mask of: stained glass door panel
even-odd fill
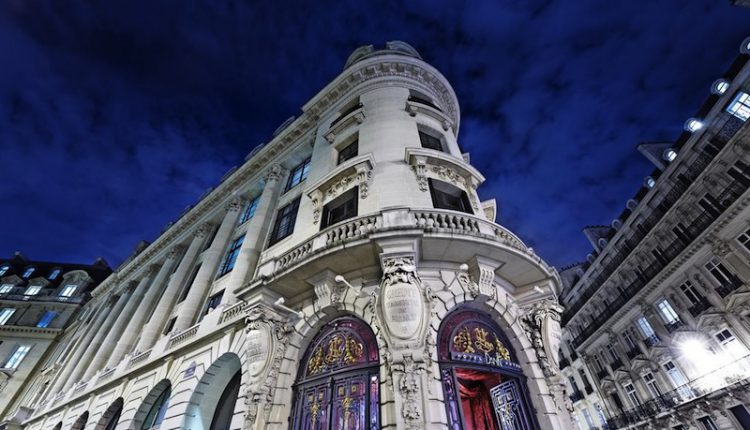
[[[332,428],[339,430],[363,430],[367,428],[367,400],[368,380],[367,375],[359,375],[334,381],[332,407],[333,411],[332,418]]]
[[[327,382],[322,384],[306,387],[303,392],[300,404],[302,409],[299,415],[301,419],[296,428],[303,430],[328,430],[329,426],[328,417],[328,410],[330,403],[330,399],[329,394],[330,386]]]

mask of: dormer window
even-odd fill
[[[422,147],[427,149],[431,149],[439,151],[444,152],[444,149],[440,138],[434,136],[425,132],[420,130],[419,133],[420,142]]]
[[[13,284],[3,284],[1,285],[0,286],[0,294],[5,294],[10,293],[14,286]]]
[[[731,113],[733,115],[743,121],[747,121],[750,116],[750,94],[743,92],[739,92],[732,101],[727,108],[727,112]]]
[[[77,285],[65,285],[61,291],[60,290],[59,296],[64,297],[70,297],[74,295],[77,289]]]
[[[30,296],[37,295],[41,290],[41,286],[35,285],[37,286],[31,286],[27,288],[24,294],[28,296]]]
[[[57,268],[51,271],[48,277],[49,280],[54,280],[58,277],[61,272],[61,269]]]
[[[285,191],[288,191],[305,180],[309,172],[311,159],[310,156],[301,163],[294,167],[290,173],[289,177]]]
[[[27,279],[34,273],[35,269],[34,267],[30,267],[26,269],[23,274],[22,277]]]
[[[5,275],[8,271],[9,270],[9,266],[5,265],[5,266],[0,267],[0,276],[1,276]]]

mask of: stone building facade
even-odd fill
[[[25,419],[31,410],[19,406],[39,401],[37,396],[50,376],[58,369],[54,366],[45,367],[44,363],[50,361],[68,345],[70,336],[81,324],[81,309],[90,297],[92,290],[113,272],[101,258],[91,265],[55,263],[30,260],[20,253],[16,253],[12,258],[6,260],[0,259],[0,417],[5,417],[13,412],[11,419],[17,421]]]
[[[514,234],[495,222],[495,201],[480,201],[476,189],[485,180],[458,147],[459,105],[447,80],[406,43],[390,41],[384,49],[360,48],[351,55],[342,73],[302,107],[302,115],[281,125],[270,142],[257,148],[202,199],[96,289],[79,326],[66,335],[65,353],[49,358],[45,368],[57,368],[39,394],[20,404],[31,412],[19,426],[30,430],[71,429],[475,429],[569,429],[571,424],[558,367],[560,277]]]
[[[579,428],[706,429],[750,429],[750,241],[750,129],[747,124],[750,113],[750,66],[747,62],[750,40],[745,40],[739,56],[724,76],[713,84],[712,93],[695,116],[685,123],[685,132],[674,142],[640,144],[638,149],[657,166],[633,199],[628,201],[624,212],[608,226],[594,226],[583,229],[595,249],[586,262],[561,271],[565,286],[561,301],[566,309],[563,318],[561,368],[574,409],[573,417]]]

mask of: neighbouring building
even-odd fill
[[[251,151],[243,165],[231,171],[195,205],[97,287],[93,299],[84,306],[81,322],[62,336],[61,353],[51,356],[39,371],[45,384],[21,397],[26,418],[11,424],[31,430],[70,429],[452,429],[568,429],[572,427],[558,365],[561,278],[512,232],[495,222],[496,203],[479,199],[476,189],[485,179],[458,147],[459,105],[448,81],[404,42],[389,42],[384,49],[359,48],[350,56],[342,73],[303,106],[301,115],[281,125],[270,142]]]
[[[69,339],[81,324],[83,316],[80,311],[82,307],[90,298],[95,287],[113,272],[102,258],[90,265],[55,263],[29,260],[19,252],[11,258],[0,260],[0,417],[4,417],[13,412],[18,414],[17,418],[24,417],[28,410],[18,406],[37,402],[49,379],[49,374],[54,368],[44,365],[56,359],[70,344]]]
[[[750,217],[750,126],[750,66],[747,61],[750,38],[742,43],[741,53],[724,76],[713,84],[712,93],[694,117],[686,121],[684,133],[674,142],[643,143],[637,148],[657,167],[611,225],[585,227],[584,232],[594,249],[585,262],[560,271],[565,287],[560,300],[566,309],[562,318],[561,367],[578,428],[689,429],[750,429]]]

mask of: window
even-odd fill
[[[49,281],[50,280],[54,280],[58,277],[61,272],[61,269],[53,269],[48,276]]]
[[[594,362],[594,366],[597,372],[600,372],[605,369],[603,363],[599,354],[594,354],[593,356]]]
[[[611,343],[606,345],[607,352],[610,358],[610,363],[617,361],[619,359],[615,350],[612,344]]]
[[[293,233],[295,223],[300,201],[300,197],[278,211],[270,239],[269,246],[273,245],[283,239],[287,237]]]
[[[183,289],[178,300],[178,304],[179,303],[185,300],[198,273],[201,266],[199,263],[193,270],[189,278],[187,283],[183,287]]]
[[[164,418],[169,405],[169,398],[171,394],[171,388],[166,388],[159,396],[154,403],[148,413],[140,429],[152,429],[156,428],[158,429]]]
[[[22,276],[24,278],[28,278],[34,273],[35,269],[34,267],[28,267],[24,272]]]
[[[429,186],[434,207],[440,209],[445,209],[458,211],[473,214],[468,196],[465,191],[445,182],[429,179]]]
[[[444,151],[442,143],[440,138],[434,136],[424,132],[420,130],[419,133],[420,142],[422,147],[427,149],[431,149],[443,152]]]
[[[75,293],[77,289],[77,285],[65,285],[61,291],[60,290],[59,296],[66,297],[71,297]]]
[[[740,427],[744,430],[750,430],[750,414],[744,405],[740,404],[729,408],[736,420],[740,423]]]
[[[728,353],[734,358],[739,358],[745,355],[746,353],[743,346],[738,342],[736,338],[728,329],[724,329],[715,335],[716,338],[721,344]]]
[[[322,216],[321,229],[353,217],[357,216],[358,196],[358,187],[354,187],[333,200],[324,206]]]
[[[645,317],[640,317],[637,321],[638,326],[644,338],[648,338],[655,337],[656,335],[652,327],[648,321]]]
[[[298,165],[294,167],[290,173],[285,191],[287,191],[293,188],[302,182],[306,179],[309,172],[311,160],[309,156],[308,158]]]
[[[176,321],[176,317],[170,319],[164,329],[162,334],[165,335],[169,334],[172,330]]]
[[[657,303],[657,307],[659,310],[660,314],[664,321],[668,324],[672,324],[680,321],[680,318],[666,299],[662,299],[661,301]]]
[[[27,288],[24,294],[28,296],[32,296],[38,294],[41,290],[41,286],[37,286],[31,286]]]
[[[242,224],[247,221],[253,218],[257,209],[260,200],[260,196],[257,196],[248,203],[246,208],[240,217],[239,224]]]
[[[661,388],[652,373],[646,373],[643,378],[650,393],[653,398],[657,398],[661,396],[662,392]]]
[[[210,297],[206,303],[202,312],[201,312],[200,320],[211,311],[219,306],[222,300],[224,293],[224,289],[218,293]]]
[[[5,275],[8,271],[9,270],[9,266],[5,265],[5,266],[0,267],[0,276],[1,276]]]
[[[439,111],[443,111],[432,101],[431,97],[430,97],[423,93],[414,90],[410,90],[408,100],[417,103],[429,106]]]
[[[0,294],[5,294],[10,293],[14,286],[13,284],[2,284],[4,285],[0,285]]]
[[[342,149],[338,152],[338,156],[337,165],[339,165],[357,156],[358,154],[358,139],[355,140]]]
[[[746,249],[750,251],[750,229],[739,235],[737,239]]]
[[[737,279],[735,275],[724,266],[718,258],[712,258],[705,266],[706,268],[716,280],[722,285],[734,285],[737,283]]]
[[[43,315],[39,321],[36,326],[41,328],[45,328],[49,326],[49,325],[54,319],[57,315],[58,313],[54,311],[46,311]]]
[[[17,369],[29,351],[31,347],[30,345],[18,345],[3,367],[9,369]]]
[[[626,392],[628,397],[632,403],[633,407],[638,407],[641,403],[640,399],[633,384],[629,383],[624,385],[624,388]]]
[[[715,423],[714,422],[709,416],[704,416],[706,417],[699,418],[698,420],[701,424],[705,430],[719,430]]]
[[[241,236],[232,242],[219,272],[219,276],[223,276],[233,270],[236,260],[240,252],[241,247],[244,240],[244,236]]]
[[[0,309],[0,325],[5,325],[11,317],[14,314],[15,310],[14,308],[4,308]]]
[[[747,93],[743,92],[739,92],[732,101],[727,108],[727,111],[736,117],[745,122],[750,117],[750,97]]]
[[[704,302],[705,300],[704,296],[697,291],[694,287],[691,281],[686,281],[680,285],[680,289],[686,297],[691,303],[691,304],[696,305]]]
[[[632,351],[637,349],[637,343],[633,335],[632,329],[630,328],[626,328],[628,329],[625,329],[622,336],[628,349]]]

